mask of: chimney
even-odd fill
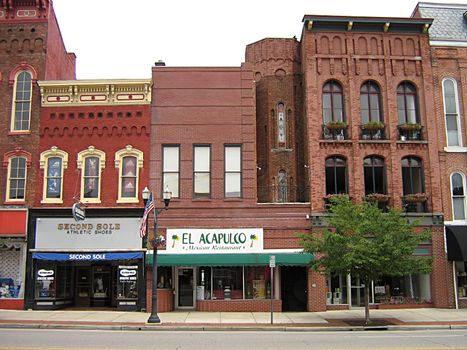
[[[159,60],[155,62],[155,66],[158,67],[162,67],[166,66],[165,62],[163,60]]]

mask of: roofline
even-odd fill
[[[350,16],[343,16],[321,15],[304,15],[302,22],[309,20],[313,20],[325,22],[346,22],[351,21],[355,22],[376,23],[383,23],[390,22],[406,24],[431,24],[433,21],[433,19],[425,18],[417,18],[395,17],[372,17]]]

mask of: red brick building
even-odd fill
[[[439,151],[439,161],[441,180],[441,197],[444,215],[447,252],[449,263],[446,270],[448,293],[456,308],[467,308],[467,243],[466,208],[465,197],[467,166],[466,145],[467,140],[465,132],[466,128],[467,74],[467,5],[419,3],[413,14],[414,17],[428,17],[434,20],[429,32],[432,60],[433,82],[433,92],[435,104],[435,124],[438,131],[436,146]]]
[[[56,18],[50,0],[40,1],[6,1],[0,10],[0,132],[2,136],[0,144],[0,153],[2,157],[2,168],[0,172],[0,275],[1,281],[0,308],[23,308],[25,280],[27,208],[33,206],[36,196],[36,187],[38,172],[39,153],[40,95],[36,82],[41,79],[75,79],[75,55],[67,52],[63,43]]]
[[[27,300],[31,308],[55,308],[71,305],[85,307],[104,306],[133,310],[144,308],[145,291],[143,262],[144,256],[139,230],[142,203],[141,192],[148,182],[148,172],[151,88],[151,80],[69,80],[65,81],[38,81],[42,100],[39,151],[39,173],[36,185],[36,197],[34,208],[30,210],[29,232],[33,232],[29,238],[30,263],[28,267],[29,284]],[[78,205],[85,210],[85,220],[72,219],[72,207]]]
[[[429,228],[433,239],[418,248],[416,254],[433,256],[433,274],[383,278],[372,283],[370,301],[378,307],[420,306],[453,307],[452,293],[448,289],[450,272],[444,249],[443,210],[441,196],[441,178],[437,144],[439,129],[431,121],[436,119],[433,91],[433,78],[428,31],[433,20],[421,18],[380,18],[307,16],[303,20],[304,26],[301,39],[265,39],[247,46],[245,63],[239,68],[174,68],[159,66],[153,68],[154,89],[151,158],[151,185],[160,198],[167,184],[175,195],[169,210],[160,216],[160,233],[166,232],[167,245],[160,255],[161,276],[175,289],[175,308],[195,308],[199,310],[264,310],[264,301],[272,295],[276,309],[313,311],[362,306],[364,290],[357,276],[324,276],[311,272],[306,266],[306,258],[299,254],[298,233],[317,232],[326,226],[326,199],[332,195],[348,195],[356,202],[376,198],[383,209],[387,205],[403,209],[409,220],[420,220],[419,229]],[[246,253],[231,258],[225,236],[244,234],[248,238],[262,240],[262,245],[252,252],[240,244],[239,250]],[[278,260],[274,274],[268,273],[268,258],[274,254]],[[215,252],[212,238],[220,235],[223,245]]]

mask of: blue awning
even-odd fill
[[[80,253],[72,252],[74,253],[56,253],[34,252],[32,256],[34,260],[35,259],[42,260],[65,261],[99,261],[118,260],[122,260],[143,259],[143,252],[102,252],[90,253],[86,252]]]

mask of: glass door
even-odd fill
[[[365,306],[365,290],[364,285],[360,278],[358,277],[351,276],[351,305],[354,307],[360,307]]]
[[[195,304],[194,303],[195,298],[194,291],[194,268],[177,268],[177,308],[194,308]]]

